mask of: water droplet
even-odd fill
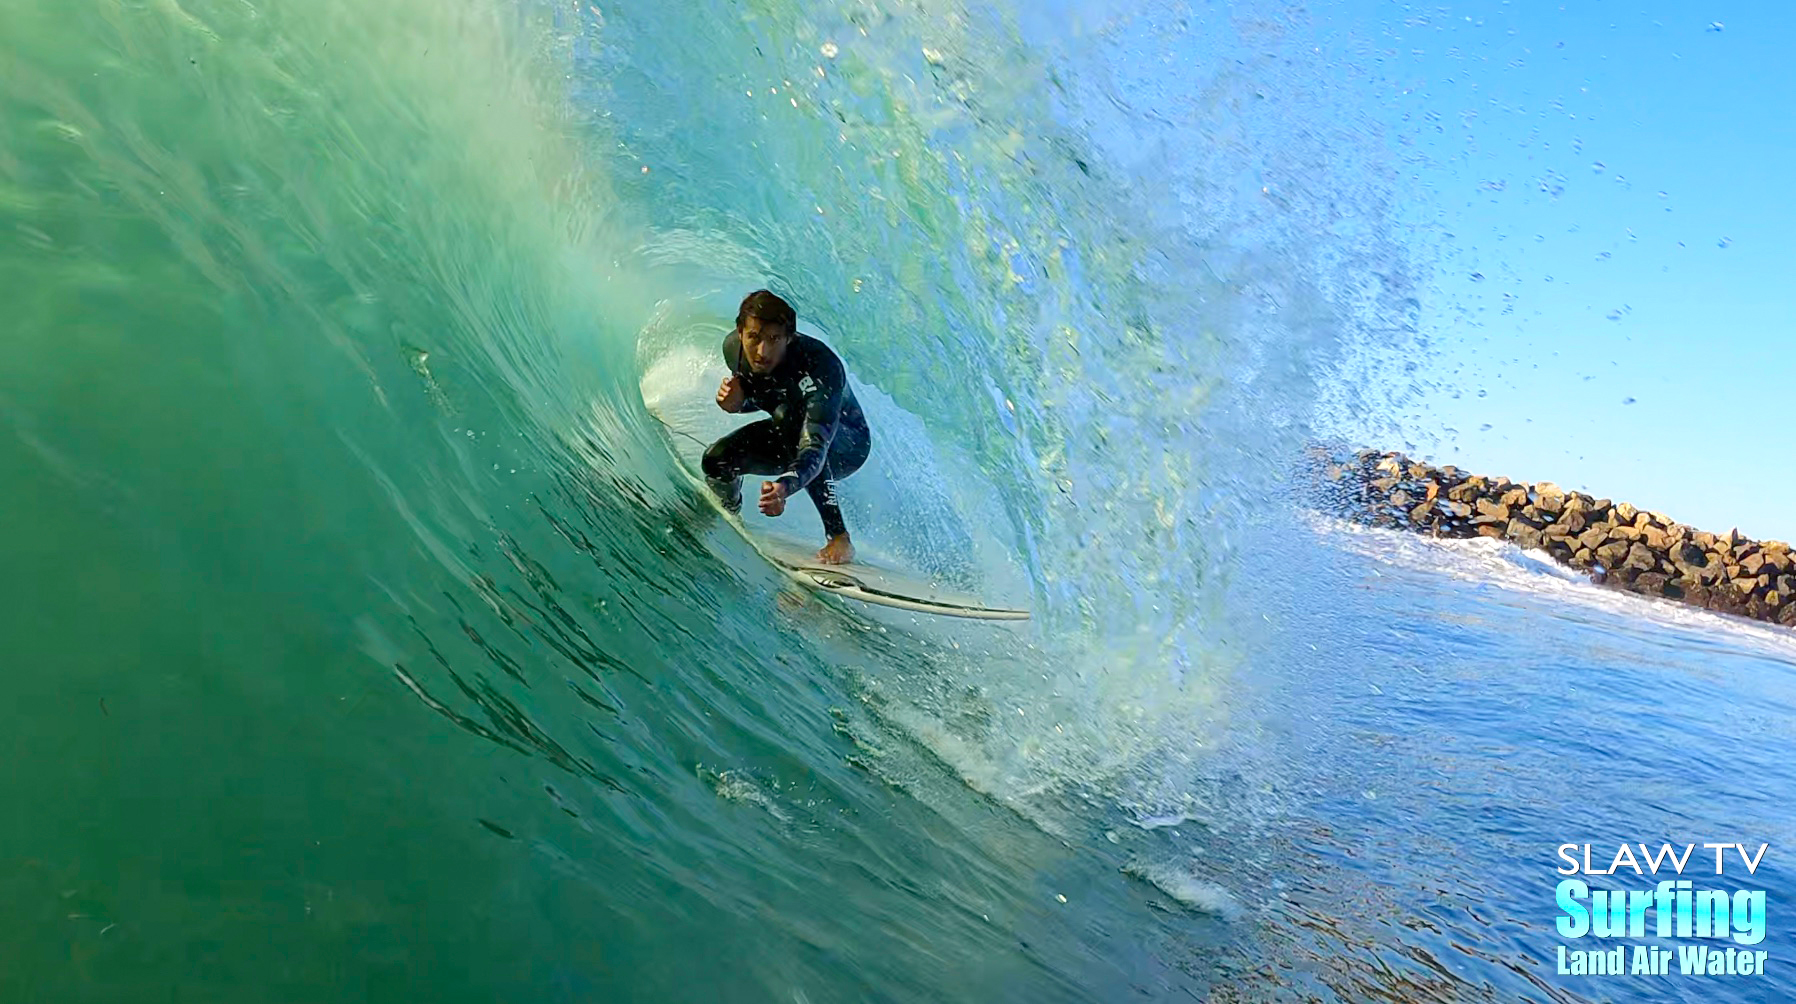
[[[1483,274],[1479,272],[1475,272],[1470,274],[1469,278],[1475,282],[1482,282],[1485,278]]]
[[[1600,161],[1596,161],[1590,166],[1594,173],[1601,173],[1605,171],[1606,167],[1604,163]]]
[[[1631,405],[1636,403],[1636,399],[1633,397],[1627,397],[1621,402],[1625,405]]]
[[[1719,248],[1725,249],[1731,245],[1731,238],[1723,237],[1716,243]]]

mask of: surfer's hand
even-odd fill
[[[782,486],[777,481],[763,481],[759,501],[759,508],[761,512],[770,517],[776,517],[782,514],[785,507],[786,494]]]
[[[725,378],[720,385],[716,398],[717,405],[726,412],[736,413],[741,411],[745,400],[745,392],[739,380],[734,374]]]

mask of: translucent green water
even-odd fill
[[[1180,799],[1240,658],[1227,609],[1235,527],[1302,429],[1297,410],[1336,349],[1319,325],[1266,329],[1271,282],[1288,316],[1326,298],[1210,229],[1209,264],[1189,269],[1177,195],[1086,126],[1103,88],[1077,85],[1040,46],[1035,14],[896,4],[514,5],[472,1],[15,0],[0,8],[0,550],[4,700],[0,700],[0,1000],[13,1001],[1089,1000],[1203,985],[1209,953],[1245,938],[1214,909],[1146,908],[1115,818]],[[847,494],[869,544],[1019,587],[1041,614],[1031,627],[936,626],[790,594],[690,489],[641,403],[642,374],[674,347],[709,353],[741,293],[767,282],[792,292],[806,327],[836,339],[874,409],[879,457]]]

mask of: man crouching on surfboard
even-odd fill
[[[827,541],[816,557],[825,564],[843,564],[853,561],[854,550],[837,501],[835,484],[860,468],[870,452],[870,433],[864,414],[849,386],[841,359],[819,340],[796,332],[796,312],[787,301],[767,290],[755,291],[742,300],[734,329],[723,340],[723,354],[732,374],[723,381],[715,398],[719,407],[730,414],[762,409],[772,417],[744,426],[718,440],[705,453],[702,466],[710,488],[731,512],[741,511],[741,474],[778,475],[760,486],[759,509],[768,516],[782,515],[787,497],[806,489],[821,517]]]

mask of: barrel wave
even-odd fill
[[[1290,472],[1321,401],[1372,409],[1359,366],[1414,345],[1418,264],[1401,243],[1381,137],[1300,10],[1146,4],[967,6],[949,2],[512,3],[495,0],[23,0],[0,13],[0,469],[6,473],[5,739],[0,998],[50,1001],[938,1000],[1311,999],[1474,999],[1490,987],[1529,988],[1503,930],[1457,917],[1424,931],[1432,900],[1380,899],[1386,879],[1343,860],[1346,833],[1381,832],[1378,812],[1331,801],[1357,779],[1362,721],[1334,718],[1327,686],[1292,698],[1321,658],[1356,680],[1385,663],[1343,639],[1392,615],[1375,601],[1319,613],[1317,595],[1353,595],[1369,557],[1332,546],[1293,502]],[[712,422],[720,343],[743,293],[776,288],[844,359],[874,430],[873,458],[841,491],[858,546],[1034,610],[1027,625],[947,622],[797,592],[715,514],[650,408]],[[1393,968],[1363,935],[1403,921],[1408,955]],[[1413,635],[1419,649],[1454,650],[1441,618]],[[1477,945],[1474,975],[1430,964]]]

